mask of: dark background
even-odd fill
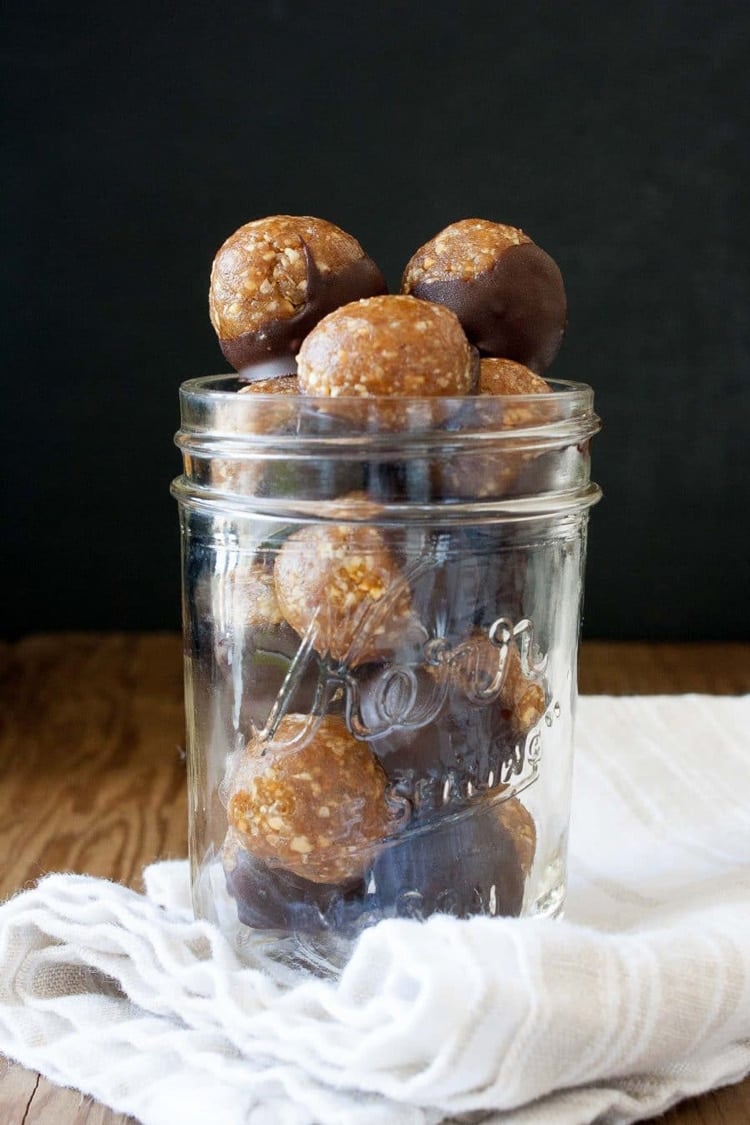
[[[750,635],[748,535],[750,512],[750,215],[748,210],[750,5],[743,3],[442,3],[198,3],[131,5],[27,2],[6,4],[3,19],[5,233],[3,240],[3,634],[10,637],[37,630],[178,627],[178,514],[167,489],[180,464],[171,440],[178,423],[177,388],[182,379],[225,369],[208,320],[206,294],[212,254],[231,231],[251,218],[282,212],[320,215],[351,231],[380,263],[394,287],[412,250],[452,220],[479,215],[522,227],[560,262],[572,307],[568,338],[551,374],[593,383],[605,428],[595,442],[594,475],[606,494],[591,523],[585,634],[611,638],[744,638]]]

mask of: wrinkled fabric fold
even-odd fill
[[[364,932],[339,980],[315,980],[280,969],[266,958],[262,941],[242,961],[216,928],[190,914],[187,862],[157,863],[145,871],[145,894],[89,876],[51,875],[0,907],[0,1051],[63,1085],[73,1086],[149,1125],[223,1123],[431,1125],[469,1114],[472,1121],[539,1123],[628,1122],[661,1112],[680,1098],[738,1080],[750,1069],[750,698],[678,697],[585,698],[580,701],[566,920],[433,917],[426,922],[390,920]]]

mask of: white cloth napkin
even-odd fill
[[[0,1051],[58,1083],[73,1086],[151,1125],[431,1125],[450,1120],[566,1125],[627,1122],[654,1115],[683,1097],[737,1080],[750,1071],[750,698],[685,696],[629,698],[588,697],[580,703],[568,905],[565,921],[431,918],[427,923],[393,920],[365,931],[341,980],[328,982],[269,973],[259,948],[257,968],[243,966],[214,926],[193,920],[187,904],[187,863],[161,863],[146,869],[146,896],[96,878],[55,874],[0,907]]]

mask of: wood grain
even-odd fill
[[[140,889],[140,873],[147,862],[186,855],[186,808],[181,640],[173,634],[39,635],[0,647],[0,855],[6,858],[0,869],[0,899],[29,884],[49,870],[72,870],[115,879]],[[579,681],[582,693],[643,694],[698,692],[729,695],[750,692],[750,644],[643,644],[590,642],[582,647]],[[10,1125],[54,1122],[59,1125],[126,1125],[134,1120],[113,1112],[77,1092],[58,1088],[36,1074],[0,1060],[0,1123]],[[742,1083],[680,1104],[658,1119],[665,1125],[742,1125],[750,1120],[750,1078]]]

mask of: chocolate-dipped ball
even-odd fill
[[[211,404],[211,425],[216,432],[231,438],[262,434],[287,433],[294,428],[295,416],[294,403],[288,400],[297,394],[297,378],[292,375],[259,379],[240,384],[237,378],[227,379],[229,386],[218,388],[222,392],[216,395]],[[209,457],[193,457],[186,451],[185,458],[186,473],[198,484],[207,484],[216,489],[240,495],[251,496],[257,493],[268,471],[270,462],[257,456],[251,458],[217,452]],[[254,396],[274,396],[274,402],[254,401]]]
[[[412,610],[410,589],[380,530],[368,525],[321,525],[308,525],[288,537],[278,555],[274,567],[276,595],[284,619],[301,635],[309,635],[316,651],[355,666],[392,653],[420,628]]]
[[[229,778],[228,822],[237,831],[242,846],[256,858],[315,883],[346,885],[359,880],[382,840],[398,830],[405,820],[408,804],[389,799],[386,776],[367,743],[355,740],[340,717],[328,714],[317,720],[301,713],[284,716],[271,740],[251,739]]]
[[[407,830],[400,839],[386,846],[375,862],[370,881],[376,903],[385,915],[425,918],[435,913],[446,913],[461,917],[483,914],[517,916],[522,909],[525,874],[513,834],[500,811],[505,805],[489,802],[464,811],[458,816],[446,816],[414,830]]]
[[[524,748],[529,731],[543,718],[546,700],[544,683],[525,674],[515,642],[508,646],[505,657],[486,635],[476,632],[446,653],[447,664],[438,669],[425,666],[411,673],[411,687],[402,672],[389,675],[387,669],[368,666],[357,675],[358,706],[364,728],[375,735],[372,745],[396,791],[411,802],[416,819],[428,820],[461,807],[481,793],[505,791],[524,767]],[[423,711],[428,716],[438,708],[432,720],[419,727],[413,722]]]
[[[500,429],[515,429],[544,424],[551,412],[547,405],[548,399],[531,402],[526,401],[527,396],[551,395],[551,389],[548,383],[529,368],[512,360],[493,357],[483,357],[481,361],[478,394],[483,397],[502,396],[507,399],[500,423]],[[524,396],[517,404],[512,401],[518,396]]]
[[[223,243],[213,262],[209,294],[210,315],[224,356],[237,370],[271,362],[293,371],[293,360],[303,339],[322,317],[345,302],[386,292],[387,287],[380,270],[354,238],[330,222],[315,217],[279,215],[245,223]]]
[[[285,929],[299,932],[314,933],[329,929],[342,930],[352,923],[361,911],[365,886],[360,882],[344,890],[336,885],[312,882],[279,867],[271,867],[254,856],[243,847],[236,831],[229,828],[222,850],[222,859],[228,892],[235,899],[239,921],[243,924],[258,929]]]
[[[450,225],[419,249],[408,262],[402,281],[402,291],[423,299],[445,305],[457,314],[469,339],[483,354],[516,360],[538,373],[544,372],[557,355],[567,323],[567,302],[560,270],[554,261],[520,229],[479,219],[466,219]]]
[[[464,655],[461,651],[452,670],[455,683],[464,694],[471,697],[485,690],[491,691],[496,678],[502,676],[497,702],[501,714],[517,734],[524,736],[541,720],[546,705],[545,692],[542,682],[525,675],[520,654],[515,642],[511,641],[505,650],[504,665],[501,648],[493,643],[485,633],[476,633],[472,637]]]
[[[311,396],[462,396],[474,391],[478,377],[478,357],[469,344],[458,320],[447,308],[406,296],[377,296],[345,305],[326,316],[305,339],[298,356],[299,389]]]

